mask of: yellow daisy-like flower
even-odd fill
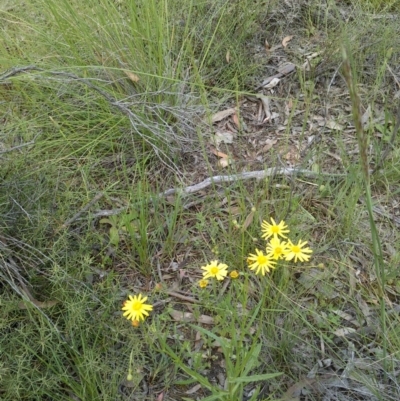
[[[235,270],[231,271],[229,275],[231,279],[235,279],[239,277],[239,273]]]
[[[256,250],[256,254],[250,254],[248,258],[247,257],[247,261],[251,270],[255,270],[256,275],[260,273],[264,276],[266,272],[268,273],[271,269],[275,268],[276,261],[275,263],[270,256],[265,254],[257,249]]]
[[[304,247],[307,243],[307,241],[301,242],[303,241],[299,240],[298,244],[294,244],[289,240],[288,239],[287,246],[287,251],[284,256],[285,260],[289,261],[294,259],[294,262],[301,261],[299,262],[309,261],[311,255],[310,255],[313,251],[308,247]]]
[[[283,237],[281,238],[286,238],[286,234],[290,232],[288,231],[286,223],[282,220],[278,225],[272,217],[271,220],[272,224],[268,223],[265,219],[262,223],[262,233],[263,231],[262,237],[267,239],[271,237],[277,238],[279,236]]]
[[[222,280],[226,277],[228,273],[227,270],[228,266],[226,264],[220,263],[219,264],[217,260],[213,260],[207,265],[200,268],[206,271],[203,272],[203,278],[206,279],[212,277],[216,278],[218,281]]]
[[[205,288],[208,284],[208,280],[203,279],[201,280],[200,280],[198,284],[199,284],[200,288]]]
[[[148,297],[144,297],[140,294],[136,296],[129,295],[129,300],[125,301],[122,310],[125,311],[123,314],[128,320],[137,321],[143,320],[149,315],[148,311],[152,311],[153,307],[152,305],[144,304]]]
[[[279,240],[279,238],[275,237],[273,238],[272,238],[267,246],[267,252],[269,256],[276,260],[283,258],[287,252],[287,243],[283,241]]]

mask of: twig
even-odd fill
[[[0,154],[8,153],[26,146],[33,145],[35,144],[35,141],[30,141],[8,149],[1,151],[0,150]]]
[[[166,291],[167,294],[173,297],[175,297],[182,300],[192,303],[199,303],[199,301],[192,297],[186,296],[173,291]]]
[[[346,174],[341,174],[319,173],[304,169],[286,168],[266,168],[268,169],[255,171],[239,173],[238,174],[210,177],[197,184],[185,187],[181,189],[175,188],[169,189],[159,194],[159,197],[168,196],[177,193],[184,195],[194,193],[206,188],[211,185],[226,182],[231,182],[250,179],[261,179],[272,176],[283,175],[285,176],[302,175],[310,177],[322,176],[320,175],[335,177],[346,177]]]
[[[59,229],[59,230],[64,229],[75,221],[84,213],[94,204],[102,198],[105,194],[104,192],[100,192],[84,207],[79,211],[71,218],[66,221]]]

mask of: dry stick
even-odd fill
[[[226,182],[232,182],[250,179],[261,179],[273,176],[281,175],[290,176],[299,174],[300,175],[304,175],[310,177],[322,176],[341,177],[346,177],[348,174],[341,174],[319,173],[304,169],[288,168],[266,168],[268,169],[241,173],[230,175],[216,176],[210,177],[199,183],[179,189],[175,188],[170,189],[157,195],[160,197],[172,195],[176,193],[183,195],[194,193],[206,188],[211,185]]]
[[[59,231],[66,228],[67,227],[79,218],[84,212],[88,211],[91,206],[102,198],[105,194],[104,192],[100,192],[86,205],[71,218],[66,221],[59,229],[58,231]]]

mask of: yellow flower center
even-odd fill
[[[300,253],[301,251],[300,247],[296,245],[293,245],[291,249],[293,253]]]
[[[281,247],[277,247],[276,249],[275,247],[275,254],[279,255],[282,254],[282,248]]]
[[[260,265],[262,265],[266,263],[267,261],[267,257],[264,255],[260,255],[258,256],[257,257],[257,263]]]
[[[142,303],[137,301],[136,301],[132,303],[132,309],[136,311],[141,310],[142,306]]]
[[[213,267],[210,269],[210,273],[213,275],[217,275],[219,271],[218,267]]]
[[[273,233],[278,234],[280,230],[279,227],[280,226],[275,226],[277,225],[273,226],[272,225],[271,229]]]

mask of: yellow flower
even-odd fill
[[[286,255],[287,251],[287,243],[283,241],[280,241],[279,238],[275,237],[273,238],[272,238],[267,246],[267,252],[269,256],[276,260],[280,259]]]
[[[286,223],[282,220],[278,225],[272,217],[271,220],[272,224],[271,224],[264,220],[262,223],[262,233],[263,231],[262,237],[267,239],[271,237],[277,238],[279,236],[283,237],[281,238],[286,238],[286,234],[290,232],[288,231]]]
[[[234,270],[232,271],[231,271],[229,275],[230,275],[230,278],[235,279],[239,277],[239,273],[235,270]]]
[[[203,278],[206,279],[211,277],[215,277],[218,280],[222,280],[226,277],[228,272],[227,271],[228,266],[226,264],[220,263],[219,264],[217,260],[213,260],[207,265],[200,268],[206,271],[203,272]]]
[[[267,272],[276,267],[275,266],[276,262],[273,261],[270,256],[265,254],[257,249],[256,250],[256,254],[250,254],[248,258],[247,257],[247,261],[251,270],[256,270],[255,273],[257,274],[261,273],[263,276]]]
[[[124,306],[123,304],[122,310],[125,311],[123,314],[128,320],[132,320],[132,322],[137,321],[143,320],[149,315],[148,311],[152,311],[153,307],[152,305],[144,304],[148,297],[144,297],[140,294],[136,296],[129,295],[129,300],[125,301]]]
[[[201,288],[205,288],[208,284],[208,280],[203,279],[199,281],[199,285]]]
[[[288,239],[287,246],[287,251],[284,256],[285,260],[289,261],[293,259],[296,263],[298,259],[301,262],[305,261],[309,261],[311,255],[310,255],[313,251],[308,247],[304,247],[307,243],[307,241],[301,242],[303,241],[299,240],[298,244],[294,244],[289,240]]]

